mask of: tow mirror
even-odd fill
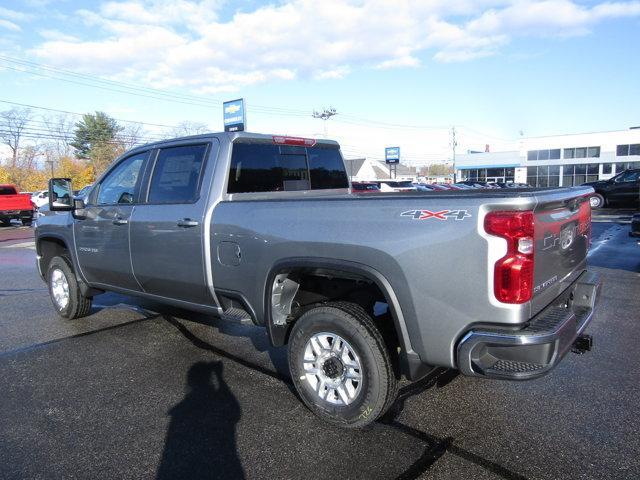
[[[74,209],[73,200],[73,193],[71,179],[67,178],[53,178],[49,180],[49,209],[52,211],[70,211]]]

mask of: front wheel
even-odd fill
[[[603,196],[597,193],[592,195],[589,199],[590,205],[592,209],[598,209],[602,208],[605,204],[605,200]]]
[[[289,343],[289,366],[294,384],[303,401],[311,411],[324,420],[345,428],[365,427],[386,412],[396,398],[397,382],[391,359],[383,338],[370,316],[357,304],[346,302],[332,302],[311,309],[302,315],[294,324]]]
[[[89,315],[91,308],[92,298],[83,296],[81,292],[72,266],[69,260],[64,257],[56,256],[50,261],[47,273],[47,281],[51,300],[58,314],[62,317],[68,319],[74,319],[83,317]]]

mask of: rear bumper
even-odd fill
[[[0,210],[0,219],[23,219],[32,218],[33,214],[33,210]]]
[[[464,375],[515,380],[522,380],[540,377],[556,366],[591,321],[600,295],[602,282],[598,274],[586,271],[550,305],[532,319],[523,329],[515,331],[496,328],[480,328],[469,331],[461,340],[457,349],[458,368]]]

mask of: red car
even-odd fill
[[[370,182],[352,182],[352,192],[358,194],[365,194],[380,193],[380,188],[376,183]]]
[[[21,220],[22,224],[27,226],[32,225],[34,208],[29,194],[19,194],[15,185],[9,184],[0,184],[0,221],[4,227],[10,224],[11,219],[17,219]]]

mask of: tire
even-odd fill
[[[46,276],[50,297],[57,314],[66,319],[75,319],[87,316],[91,312],[92,297],[84,297],[81,293],[71,262],[66,257],[56,256],[50,262],[48,267]]]
[[[31,226],[33,221],[30,217],[30,219],[22,219],[21,222],[23,226]]]
[[[10,226],[11,220],[9,219],[2,219],[0,222],[3,227],[7,227]]]
[[[290,370],[295,387],[306,406],[321,419],[343,428],[359,428],[370,424],[386,412],[396,399],[397,389],[397,380],[391,359],[383,338],[370,316],[357,304],[346,302],[331,302],[312,308],[303,314],[294,324],[288,345]]]
[[[605,200],[603,196],[597,193],[596,193],[589,197],[589,199],[590,205],[592,209],[599,209],[604,207],[605,205]]]

